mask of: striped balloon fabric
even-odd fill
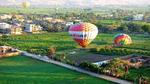
[[[115,46],[120,46],[127,45],[132,43],[131,37],[129,35],[121,33],[122,34],[117,34],[115,37],[114,42]]]
[[[83,47],[87,47],[92,41],[94,39],[95,39],[98,33],[98,30],[96,26],[90,23],[78,23],[80,24],[76,24],[70,27],[69,32],[69,33],[78,44]]]

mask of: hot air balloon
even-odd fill
[[[29,8],[30,6],[30,2],[26,1],[24,2],[22,2],[22,7],[25,8]]]
[[[122,34],[117,34],[115,37],[114,42],[115,46],[120,46],[127,45],[132,43],[131,37],[129,35],[121,33]]]
[[[93,40],[95,39],[98,33],[98,30],[96,26],[90,23],[81,23],[73,25],[69,28],[69,33],[78,44],[84,48],[88,46],[92,41]]]

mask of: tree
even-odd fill
[[[50,32],[53,31],[53,25],[52,24],[48,24],[47,26],[47,30]]]
[[[60,60],[62,61],[66,59],[66,54],[64,53],[62,53],[59,57]]]
[[[52,28],[54,32],[57,32],[64,31],[65,26],[61,23],[58,22],[53,24],[53,28]]]
[[[127,26],[130,32],[142,32],[142,28],[141,27],[142,25],[135,23],[130,22],[130,23],[127,24]]]
[[[48,50],[48,57],[53,58],[55,57],[56,52],[56,48],[54,47],[49,47]]]
[[[104,69],[105,70],[103,71],[108,73],[107,71],[109,71],[109,74],[110,75],[117,77],[125,75],[124,64],[122,60],[118,58],[114,58],[116,59],[111,60],[108,64]]]
[[[127,26],[128,25],[123,24],[119,27],[118,28],[117,30],[120,31],[127,32],[125,33],[129,32],[129,30]]]
[[[150,25],[143,25],[142,28],[144,31],[145,32],[149,33],[150,35]]]

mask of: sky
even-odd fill
[[[38,5],[36,6],[40,5],[38,6],[43,5],[58,6],[88,6],[86,7],[94,6],[98,6],[113,5],[145,5],[143,6],[147,5],[150,5],[150,0],[0,0],[0,4],[1,6],[4,5],[16,5],[21,4],[21,2],[27,1],[31,3],[31,5]]]

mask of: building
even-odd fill
[[[74,24],[74,22],[66,22],[66,26],[68,27]]]
[[[82,21],[78,19],[74,19],[76,20],[73,20],[74,24],[81,23]]]
[[[98,66],[101,66],[102,64],[106,64],[111,60],[103,60],[105,61],[101,61],[93,63],[94,64]]]
[[[150,21],[150,16],[148,16],[144,18],[144,21],[149,23]]]
[[[14,35],[18,35],[22,34],[22,30],[21,25],[17,24],[12,25],[5,23],[0,23],[0,34],[1,34],[5,35],[3,34],[7,35],[14,34]]]
[[[51,23],[64,23],[66,22],[62,19],[57,19],[49,17],[46,17],[42,19],[45,20]]]
[[[15,21],[16,20],[17,20],[21,22],[25,21],[25,17],[22,15],[13,15]]]
[[[133,20],[136,21],[142,21],[144,19],[144,15],[142,14],[137,14],[133,16]]]
[[[43,20],[50,21],[54,18],[51,17],[47,17],[43,18]]]
[[[10,31],[11,25],[7,23],[0,23],[0,33],[3,34],[10,34]]]
[[[0,58],[5,57],[15,56],[20,54],[20,53],[17,49],[7,46],[0,46]]]
[[[40,25],[30,24],[26,24],[25,26],[25,30],[23,31],[30,33],[40,33],[42,31],[42,27]]]
[[[12,25],[10,30],[10,34],[17,35],[23,34],[22,33],[22,29],[21,25],[17,24],[13,24],[15,25]]]
[[[0,19],[2,20],[7,19],[11,19],[12,17],[12,15],[2,14],[4,15],[0,15]]]
[[[133,67],[138,68],[142,66],[150,66],[149,63],[150,65],[150,57],[148,56],[144,56],[132,55],[128,55],[130,56],[126,56],[121,59],[123,60],[127,63],[128,63],[129,66]]]
[[[1,24],[0,22],[0,28],[3,29],[10,28],[11,26],[7,23],[2,22]]]

